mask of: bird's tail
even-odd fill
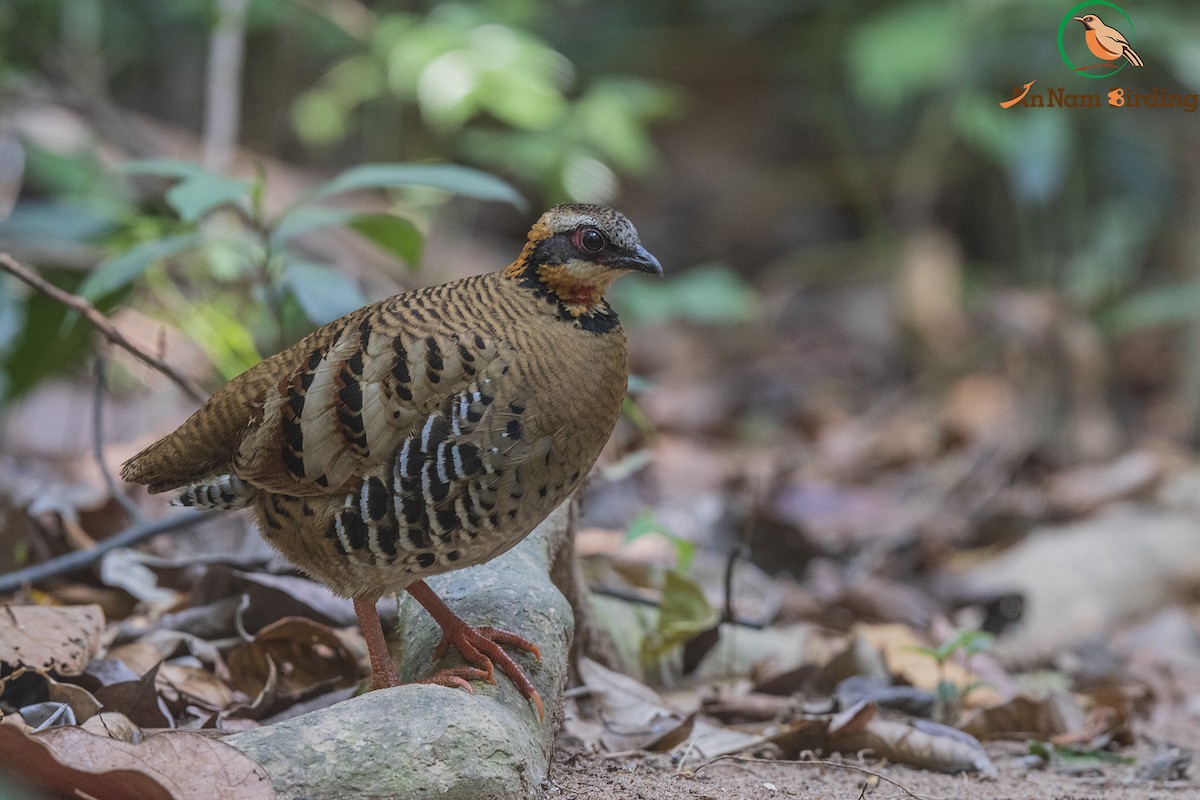
[[[257,488],[234,475],[224,474],[203,482],[192,484],[186,488],[172,501],[172,505],[213,509],[228,510],[246,508],[253,504],[259,492]]]
[[[1142,61],[1136,52],[1128,46],[1123,49],[1122,54],[1133,66],[1138,67],[1144,66]]]

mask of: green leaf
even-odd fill
[[[165,195],[166,201],[185,222],[195,222],[218,207],[234,204],[249,196],[252,186],[251,182],[232,179],[206,172],[201,172],[178,183],[167,191]]]
[[[677,561],[677,567],[680,571],[687,572],[690,568],[695,556],[695,546],[692,542],[669,531],[656,520],[653,511],[647,510],[639,514],[631,523],[624,537],[624,542],[629,542],[648,534],[658,534],[672,544],[676,551]]]
[[[1165,325],[1194,322],[1200,315],[1200,283],[1190,282],[1162,286],[1144,291],[1122,300],[1101,315],[1099,321],[1102,328],[1111,335],[1116,336],[1147,328]]]
[[[920,3],[894,4],[856,23],[846,51],[854,87],[863,98],[870,103],[892,109],[919,93],[962,78],[963,47],[970,38],[965,36],[963,15],[947,14],[942,3]]]
[[[10,401],[27,392],[48,376],[64,373],[80,364],[93,350],[94,328],[78,314],[57,301],[38,293],[31,293],[24,300],[20,330],[10,341],[0,361],[0,369],[3,373],[1,401]],[[78,293],[79,271],[72,269],[41,269],[41,276],[65,291]],[[110,303],[98,301],[97,306],[103,313],[109,311]]]
[[[195,233],[185,233],[143,242],[120,254],[101,261],[87,276],[79,287],[79,294],[93,300],[125,287],[141,277],[150,266],[191,246],[198,240]]]
[[[270,242],[273,247],[278,247],[295,236],[325,227],[345,225],[361,213],[352,209],[299,206],[286,211],[276,222],[270,234]]]
[[[301,261],[294,261],[287,264],[283,283],[288,287],[308,318],[317,325],[325,324],[365,304],[365,300],[356,284],[326,265]]]
[[[1039,756],[1049,763],[1076,765],[1093,765],[1098,766],[1108,764],[1131,764],[1136,763],[1136,758],[1098,749],[1069,746],[1058,747],[1051,743],[1042,741],[1030,741],[1027,746],[1030,754]]]
[[[718,612],[708,602],[701,587],[694,581],[677,570],[671,569],[665,573],[665,581],[656,628],[648,634],[643,643],[642,656],[645,663],[653,663],[670,650],[685,643],[701,632],[711,629],[719,620]]]
[[[377,163],[350,168],[316,190],[309,200],[357,190],[401,186],[427,186],[482,200],[506,202],[520,210],[525,210],[528,204],[516,190],[503,180],[484,172],[455,164],[401,164]]]
[[[349,222],[350,227],[370,240],[384,250],[404,261],[411,267],[418,266],[423,249],[423,235],[410,220],[390,214],[382,213],[357,216]]]

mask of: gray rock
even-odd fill
[[[472,682],[475,693],[429,685],[406,685],[359,696],[330,707],[224,739],[265,767],[280,797],[318,800],[361,797],[454,800],[506,800],[530,797],[545,778],[562,712],[562,699],[574,622],[569,604],[551,582],[548,574],[569,536],[570,508],[565,503],[517,547],[491,562],[431,579],[427,582],[460,616],[475,625],[494,625],[526,637],[541,647],[541,663],[524,654],[515,655],[547,705],[545,721],[505,676],[497,672],[496,685]],[[430,656],[441,630],[414,600],[402,593],[399,614],[404,652],[399,671],[404,680],[421,679],[435,671]],[[454,650],[437,667],[462,663]]]

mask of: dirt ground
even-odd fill
[[[956,798],[975,800],[1144,800],[1200,797],[1200,782],[1194,780],[1149,782],[1136,777],[1136,766],[1123,766],[1073,775],[1054,770],[1027,770],[1019,764],[1021,746],[989,746],[989,752],[1001,774],[995,782],[962,775],[945,775],[867,761],[844,768],[793,762],[755,762],[721,761],[696,772],[679,773],[668,757],[610,759],[590,758],[556,762],[544,797],[586,800],[659,800],[664,797],[691,800],[763,800],[767,798],[796,798],[800,800],[833,800],[861,798]]]
[[[1135,757],[1135,764],[1031,769],[1022,762],[1027,750],[1021,742],[991,742],[985,746],[1000,775],[995,781],[968,775],[947,775],[884,763],[868,758],[838,767],[823,763],[725,759],[709,764],[685,762],[683,770],[667,755],[606,757],[586,755],[572,757],[560,751],[554,763],[543,797],[576,800],[767,800],[786,797],[801,800],[883,799],[958,800],[1163,800],[1200,798],[1200,766],[1192,765],[1181,780],[1150,780],[1142,776],[1154,759],[1176,749],[1191,751],[1200,740],[1200,718],[1185,700],[1200,691],[1200,673],[1174,673],[1172,687],[1176,696],[1155,704],[1153,715],[1136,723],[1137,746],[1121,754]]]

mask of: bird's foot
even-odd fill
[[[455,670],[467,670],[476,673],[474,677],[494,683],[495,664],[514,683],[520,692],[536,706],[540,718],[544,718],[544,708],[539,694],[522,669],[500,645],[506,645],[527,651],[540,661],[540,649],[533,643],[513,633],[490,627],[476,628],[459,619],[461,626],[443,627],[443,636],[433,653],[434,660],[442,658],[452,645],[474,667],[454,668],[440,671],[436,676],[446,673],[457,674]]]
[[[442,628],[443,636],[432,654],[435,660],[444,656],[453,646],[471,666],[443,669],[430,678],[429,682],[452,686],[460,686],[468,679],[479,679],[494,683],[494,673],[496,664],[527,699],[534,703],[540,718],[544,719],[544,705],[537,690],[521,668],[500,645],[507,645],[527,652],[540,660],[540,649],[532,642],[514,633],[490,627],[474,628],[449,609],[422,580],[409,586],[408,590],[426,609]]]

